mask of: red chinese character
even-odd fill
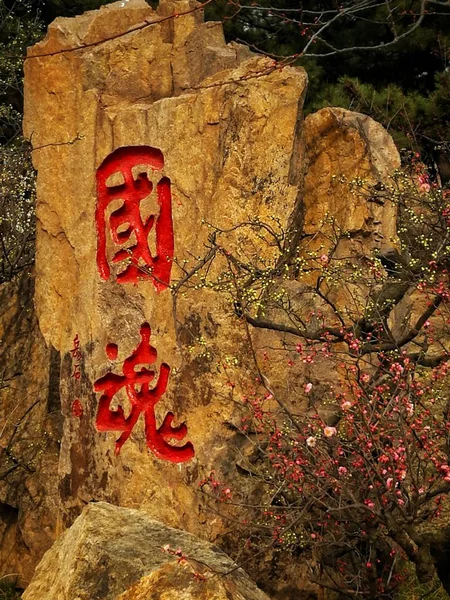
[[[74,417],[81,418],[83,415],[83,407],[79,399],[75,399],[72,404],[72,414]]]
[[[76,363],[74,366],[74,368],[71,377],[77,380],[79,380],[81,379],[81,375],[80,364]]]
[[[171,427],[174,416],[171,412],[167,413],[161,426],[157,429],[154,407],[166,390],[170,371],[170,367],[166,363],[161,364],[158,381],[151,390],[148,385],[155,379],[155,372],[144,366],[137,370],[138,365],[150,365],[156,362],[157,352],[155,348],[150,345],[151,327],[145,322],[140,329],[141,341],[131,355],[123,362],[122,371],[123,375],[109,373],[97,380],[94,384],[94,390],[102,393],[99,403],[96,421],[96,426],[99,431],[118,431],[122,432],[115,445],[115,453],[119,453],[121,448],[129,436],[141,413],[144,413],[145,427],[145,434],[148,446],[157,457],[174,462],[184,462],[191,459],[194,455],[194,449],[192,443],[188,442],[181,446],[173,446],[168,443],[169,439],[181,440],[187,435],[187,428],[184,423],[175,427]],[[126,392],[132,408],[127,418],[121,405],[115,410],[111,410],[110,406],[114,396],[124,388]],[[108,356],[112,359],[117,358],[117,346],[109,343],[106,348]]]
[[[73,341],[74,347],[70,352],[73,353],[77,351],[80,347],[80,342],[78,334],[76,334]]]
[[[110,278],[110,264],[108,260],[108,240],[121,248],[111,256],[110,263],[122,263],[123,269],[116,274],[117,283],[135,283],[143,279],[151,279],[157,292],[165,289],[169,286],[174,249],[170,180],[163,175],[156,184],[156,197],[159,213],[145,216],[141,204],[144,199],[153,197],[154,183],[147,178],[149,169],[153,175],[164,167],[164,160],[161,150],[143,146],[119,148],[107,157],[97,171],[97,197],[96,222],[98,239],[97,256],[97,265],[101,277],[106,280]],[[154,226],[155,231],[156,245],[156,255],[152,256],[149,244],[149,236]],[[108,207],[112,201],[120,201],[121,205],[108,214]],[[119,179],[121,183],[107,182],[112,175]]]
[[[82,354],[80,348],[80,342],[78,334],[77,333],[73,341],[74,346],[70,351],[72,358],[80,362],[82,358]]]

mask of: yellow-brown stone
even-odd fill
[[[191,0],[164,1],[155,12],[142,0],[120,1],[73,19],[57,19],[42,42],[30,49],[25,66],[25,134],[32,140],[34,165],[38,171],[37,200],[36,312],[45,342],[61,354],[60,389],[63,424],[54,511],[61,531],[72,523],[86,502],[104,500],[126,507],[138,508],[166,523],[213,539],[224,528],[219,519],[205,519],[197,493],[198,481],[218,465],[232,474],[233,430],[226,424],[239,422],[241,388],[229,384],[252,380],[254,369],[246,329],[226,297],[203,285],[195,272],[210,246],[211,225],[226,232],[228,246],[241,256],[275,261],[278,249],[262,246],[251,221],[255,216],[282,229],[304,225],[305,233],[315,233],[325,212],[333,213],[343,228],[351,230],[360,249],[390,242],[395,235],[395,210],[367,205],[345,193],[332,176],[363,177],[375,183],[398,165],[398,155],[387,133],[369,118],[336,109],[325,109],[303,121],[302,109],[307,77],[302,68],[278,69],[270,59],[253,55],[239,44],[225,44],[220,23],[203,23],[200,5]],[[126,285],[100,278],[96,262],[96,172],[106,157],[119,147],[148,146],[162,150],[165,162],[162,174],[171,180],[175,247],[172,281],[175,287],[191,271],[190,289],[157,291],[150,280]],[[94,382],[110,371],[120,374],[120,364],[137,347],[141,323],[149,322],[158,358],[172,367],[168,387],[156,410],[159,424],[167,411],[174,411],[177,422],[185,420],[197,455],[183,465],[160,460],[147,449],[142,417],[118,456],[113,453],[118,432],[98,432],[95,426],[99,395],[93,392]],[[284,335],[251,335],[258,349],[282,343]],[[77,335],[81,345],[80,380],[74,379],[72,353]],[[226,267],[226,257],[219,252],[209,274],[216,276]],[[113,343],[119,346],[118,361],[108,359],[104,347]],[[274,383],[284,384],[281,363],[273,362]],[[305,370],[292,372],[292,387],[304,380]],[[83,415],[72,414],[73,400],[82,402]],[[305,399],[297,394],[296,403]]]

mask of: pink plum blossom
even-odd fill
[[[337,430],[335,427],[327,426],[323,430],[325,437],[330,438],[336,435],[337,434]]]

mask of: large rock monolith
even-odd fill
[[[257,215],[263,219],[276,215],[286,226],[299,193],[300,176],[290,165],[298,138],[306,76],[302,69],[275,70],[270,59],[254,56],[238,46],[225,44],[220,24],[203,22],[196,2],[163,2],[156,13],[142,0],[132,0],[125,5],[119,2],[73,19],[56,19],[44,40],[30,49],[26,60],[25,131],[34,145],[33,161],[38,172],[38,223],[35,302],[41,330],[47,343],[61,353],[61,404],[64,426],[59,464],[61,527],[69,525],[87,501],[103,499],[127,506],[138,506],[166,522],[195,531],[198,526],[196,480],[224,458],[231,433],[223,424],[233,419],[237,403],[227,382],[249,370],[245,329],[225,302],[200,282],[195,270],[208,251],[209,223],[224,231]],[[141,364],[156,371],[145,406],[133,394],[133,374]],[[244,246],[257,240],[251,232],[235,242]],[[187,432],[173,429],[186,421]],[[142,375],[148,386],[153,375]],[[187,288],[179,288],[180,280],[186,280]]]
[[[315,227],[315,211],[334,210],[347,222],[350,214],[355,227],[371,228],[371,219],[383,222],[376,236],[389,237],[396,227],[391,207],[350,211],[351,197],[333,197],[333,170],[350,178],[369,175],[374,183],[398,164],[398,155],[388,137],[369,119],[333,110],[303,121],[302,110],[307,78],[303,68],[279,68],[270,58],[253,55],[243,46],[225,43],[221,23],[204,23],[201,6],[192,0],[164,1],[155,11],[143,0],[114,3],[72,19],[56,19],[44,40],[29,49],[25,67],[25,134],[32,140],[34,164],[37,170],[37,240],[35,305],[40,329],[47,346],[61,357],[58,386],[63,424],[57,476],[58,488],[53,497],[58,532],[71,525],[87,502],[103,500],[127,507],[139,507],[162,522],[213,538],[224,529],[221,520],[204,516],[197,484],[215,468],[234,477],[233,453],[240,416],[242,391],[255,377],[251,339],[257,352],[269,345],[283,346],[286,335],[279,332],[253,335],[228,297],[237,283],[223,243],[244,259],[275,265],[279,249],[273,244],[261,244],[261,222],[268,223],[278,232],[290,231],[289,242],[294,245],[303,226]],[[273,383],[295,409],[303,400],[302,394],[287,394],[291,387],[301,390],[305,366],[289,371],[287,386],[276,359],[273,363]]]

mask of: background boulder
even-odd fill
[[[23,600],[117,600],[134,600],[154,598],[161,600],[202,600],[268,600],[267,596],[256,587],[241,569],[216,547],[185,532],[171,528],[151,519],[142,511],[123,508],[101,502],[87,505],[82,513],[46,554],[37,568],[35,576],[23,596]]]

